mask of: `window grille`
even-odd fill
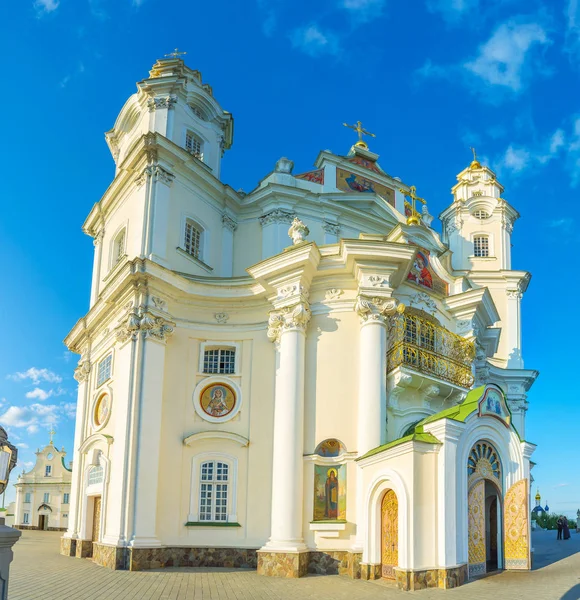
[[[47,491],[45,494],[44,492],[43,501],[45,503],[49,503],[50,499],[50,495]]]
[[[228,514],[229,472],[229,464],[218,461],[208,461],[201,464],[200,490],[199,503],[199,521],[207,521],[226,522]]]
[[[474,236],[474,257],[489,257],[489,240],[488,236]]]
[[[63,504],[69,504],[69,493],[64,493],[63,498]]]
[[[112,354],[110,354],[99,362],[98,366],[97,383],[97,387],[101,385],[111,377],[112,358]]]
[[[45,466],[45,477],[50,477],[51,475],[52,467],[50,465],[46,465],[48,466]]]
[[[474,211],[473,216],[480,220],[484,220],[488,218],[489,218],[489,214],[486,211],[482,210],[476,210],[478,211]]]
[[[201,230],[191,221],[187,219],[185,227],[185,237],[184,244],[186,252],[196,258],[200,259],[201,249]]]
[[[235,370],[235,349],[211,349],[209,350],[205,350],[204,354],[203,373],[226,374],[234,374]]]
[[[23,516],[23,524],[29,524],[29,513],[24,513]]]
[[[25,496],[24,503],[30,503],[31,501],[31,493],[25,493]]]
[[[103,467],[99,465],[97,466],[93,466],[89,472],[88,479],[88,485],[99,484],[103,482]]]
[[[185,146],[186,150],[197,158],[201,160],[203,159],[202,148],[202,141],[198,137],[191,133],[187,131],[186,137],[186,141]]]
[[[114,257],[113,261],[115,265],[117,263],[124,257],[125,253],[126,231],[124,228],[118,235],[114,243]]]

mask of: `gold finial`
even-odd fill
[[[482,168],[481,163],[477,160],[477,156],[476,151],[474,147],[469,148],[472,150],[473,156],[473,160],[470,165],[470,169],[478,169]]]
[[[539,491],[539,487],[537,490],[537,493],[535,497],[536,500],[539,501],[541,500],[541,497]]]
[[[422,198],[418,197],[416,193],[416,187],[411,185],[408,191],[401,188],[399,191],[404,194],[405,197],[408,196],[411,198],[411,204],[405,200],[405,206],[411,209],[411,213],[407,220],[407,225],[420,225],[421,221],[420,216],[416,209],[416,200],[426,205],[426,201]]]
[[[356,125],[348,125],[347,123],[343,123],[343,125],[354,130],[358,133],[359,141],[355,145],[364,149],[368,149],[368,145],[363,141],[362,136],[367,135],[372,137],[376,137],[375,134],[369,132],[364,129],[362,125],[361,121],[357,121]]]
[[[53,435],[56,433],[52,427],[50,431],[49,430],[50,440],[50,444],[53,444]]]
[[[175,58],[173,59],[179,58],[184,55],[188,53],[186,52],[181,52],[177,49],[179,48],[175,48],[173,52],[168,54],[163,55],[168,58]]]

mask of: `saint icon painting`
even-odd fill
[[[235,406],[236,402],[236,395],[233,389],[229,385],[222,383],[208,385],[202,392],[200,398],[201,409],[210,416],[215,417],[223,417],[231,413]]]

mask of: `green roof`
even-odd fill
[[[471,390],[461,404],[449,408],[439,412],[423,420],[417,424],[417,428],[421,427],[426,424],[445,418],[461,422],[465,422],[468,416],[478,409],[478,403],[486,386],[481,386]]]
[[[433,444],[442,444],[433,434],[429,433],[414,431],[416,432],[375,448],[371,450],[361,457],[355,459],[358,461],[369,457],[410,441],[414,441]]]

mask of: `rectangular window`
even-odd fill
[[[186,252],[196,258],[200,258],[201,250],[201,230],[196,227],[194,223],[188,220],[186,223],[185,229],[184,248]]]
[[[110,354],[98,363],[98,367],[97,374],[97,387],[101,385],[108,380],[111,376],[112,358],[112,354]]]
[[[234,374],[235,370],[235,349],[211,349],[204,352],[203,373],[229,374]]]
[[[63,504],[69,504],[69,493],[64,493],[63,498]]]
[[[24,513],[23,516],[23,524],[29,524],[29,513]]]
[[[44,493],[43,500],[44,503],[49,503],[50,499],[50,495],[47,491],[47,493]]]
[[[201,160],[203,158],[202,151],[202,143],[200,139],[190,132],[187,132],[186,137],[186,141],[185,146],[186,150],[192,154],[197,158]]]
[[[199,521],[227,522],[228,513],[229,465],[218,461],[209,461],[201,465],[200,491],[199,504]]]
[[[103,468],[99,465],[91,468],[89,472],[88,479],[88,485],[99,484],[103,482],[104,475]]]
[[[62,514],[63,518],[68,518],[68,513],[64,513]]]
[[[31,501],[31,493],[25,493],[25,496],[24,503],[30,503]]]
[[[489,240],[488,236],[475,236],[474,239],[474,257],[489,257]]]
[[[49,477],[51,476],[51,472],[52,468],[50,465],[46,465],[48,466],[45,466],[45,477]]]

